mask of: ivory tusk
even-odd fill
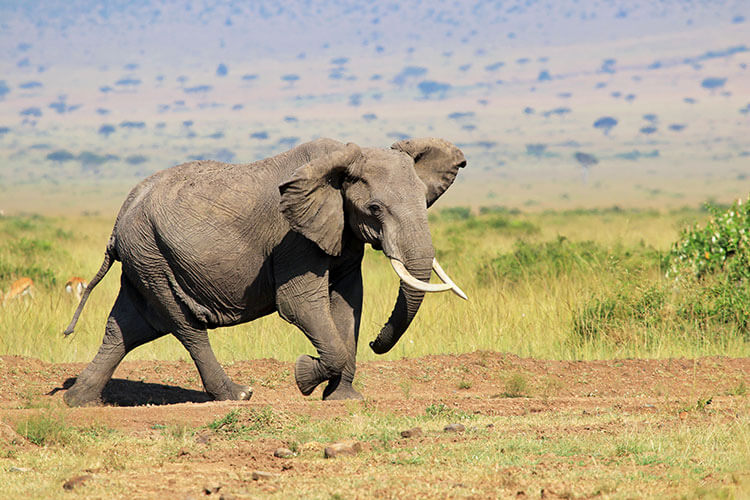
[[[434,270],[438,276],[442,281],[450,286],[452,291],[464,300],[468,300],[467,296],[451,279],[443,269],[434,257],[432,266]]]
[[[446,283],[442,284],[435,284],[424,282],[411,275],[402,262],[395,259],[390,259],[395,272],[404,283],[415,289],[426,292],[440,292],[450,290],[452,289],[451,285]]]

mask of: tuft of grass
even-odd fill
[[[503,397],[512,398],[526,397],[528,394],[528,383],[526,377],[520,373],[514,373],[507,378],[505,382],[505,390],[502,394]]]
[[[728,395],[735,396],[744,396],[748,394],[748,390],[747,385],[744,380],[740,380],[738,384],[728,392]]]
[[[65,445],[71,442],[75,436],[75,429],[66,423],[62,415],[51,413],[43,413],[31,417],[18,423],[16,427],[16,432],[32,443],[39,446],[58,445]]]

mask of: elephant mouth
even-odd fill
[[[402,262],[396,259],[390,258],[391,264],[394,270],[399,277],[405,284],[414,289],[425,292],[441,292],[450,290],[463,299],[468,301],[468,296],[457,286],[440,265],[437,259],[433,258],[432,264],[432,268],[438,276],[444,283],[430,283],[419,280],[410,273]]]

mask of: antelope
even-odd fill
[[[3,294],[0,290],[0,304],[10,299],[19,298],[26,295],[33,298],[33,280],[27,277],[22,277],[12,283],[7,293]]]
[[[65,291],[72,294],[76,297],[79,302],[84,291],[88,286],[88,282],[82,278],[78,277],[72,277],[65,283]]]

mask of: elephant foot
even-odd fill
[[[295,362],[295,379],[298,387],[302,394],[306,396],[310,395],[318,385],[327,379],[323,373],[323,370],[319,358],[314,358],[308,355],[300,355]]]
[[[241,401],[248,400],[252,397],[253,390],[250,386],[238,384],[235,383],[228,379],[222,390],[214,393],[209,392],[209,393],[213,399],[218,401],[229,400]]]
[[[79,384],[75,384],[63,394],[63,400],[68,407],[77,407],[98,406],[102,406],[101,392],[91,388],[85,387]]]
[[[364,400],[362,394],[355,390],[350,382],[339,379],[331,379],[324,390],[322,399],[325,401],[336,400]]]

